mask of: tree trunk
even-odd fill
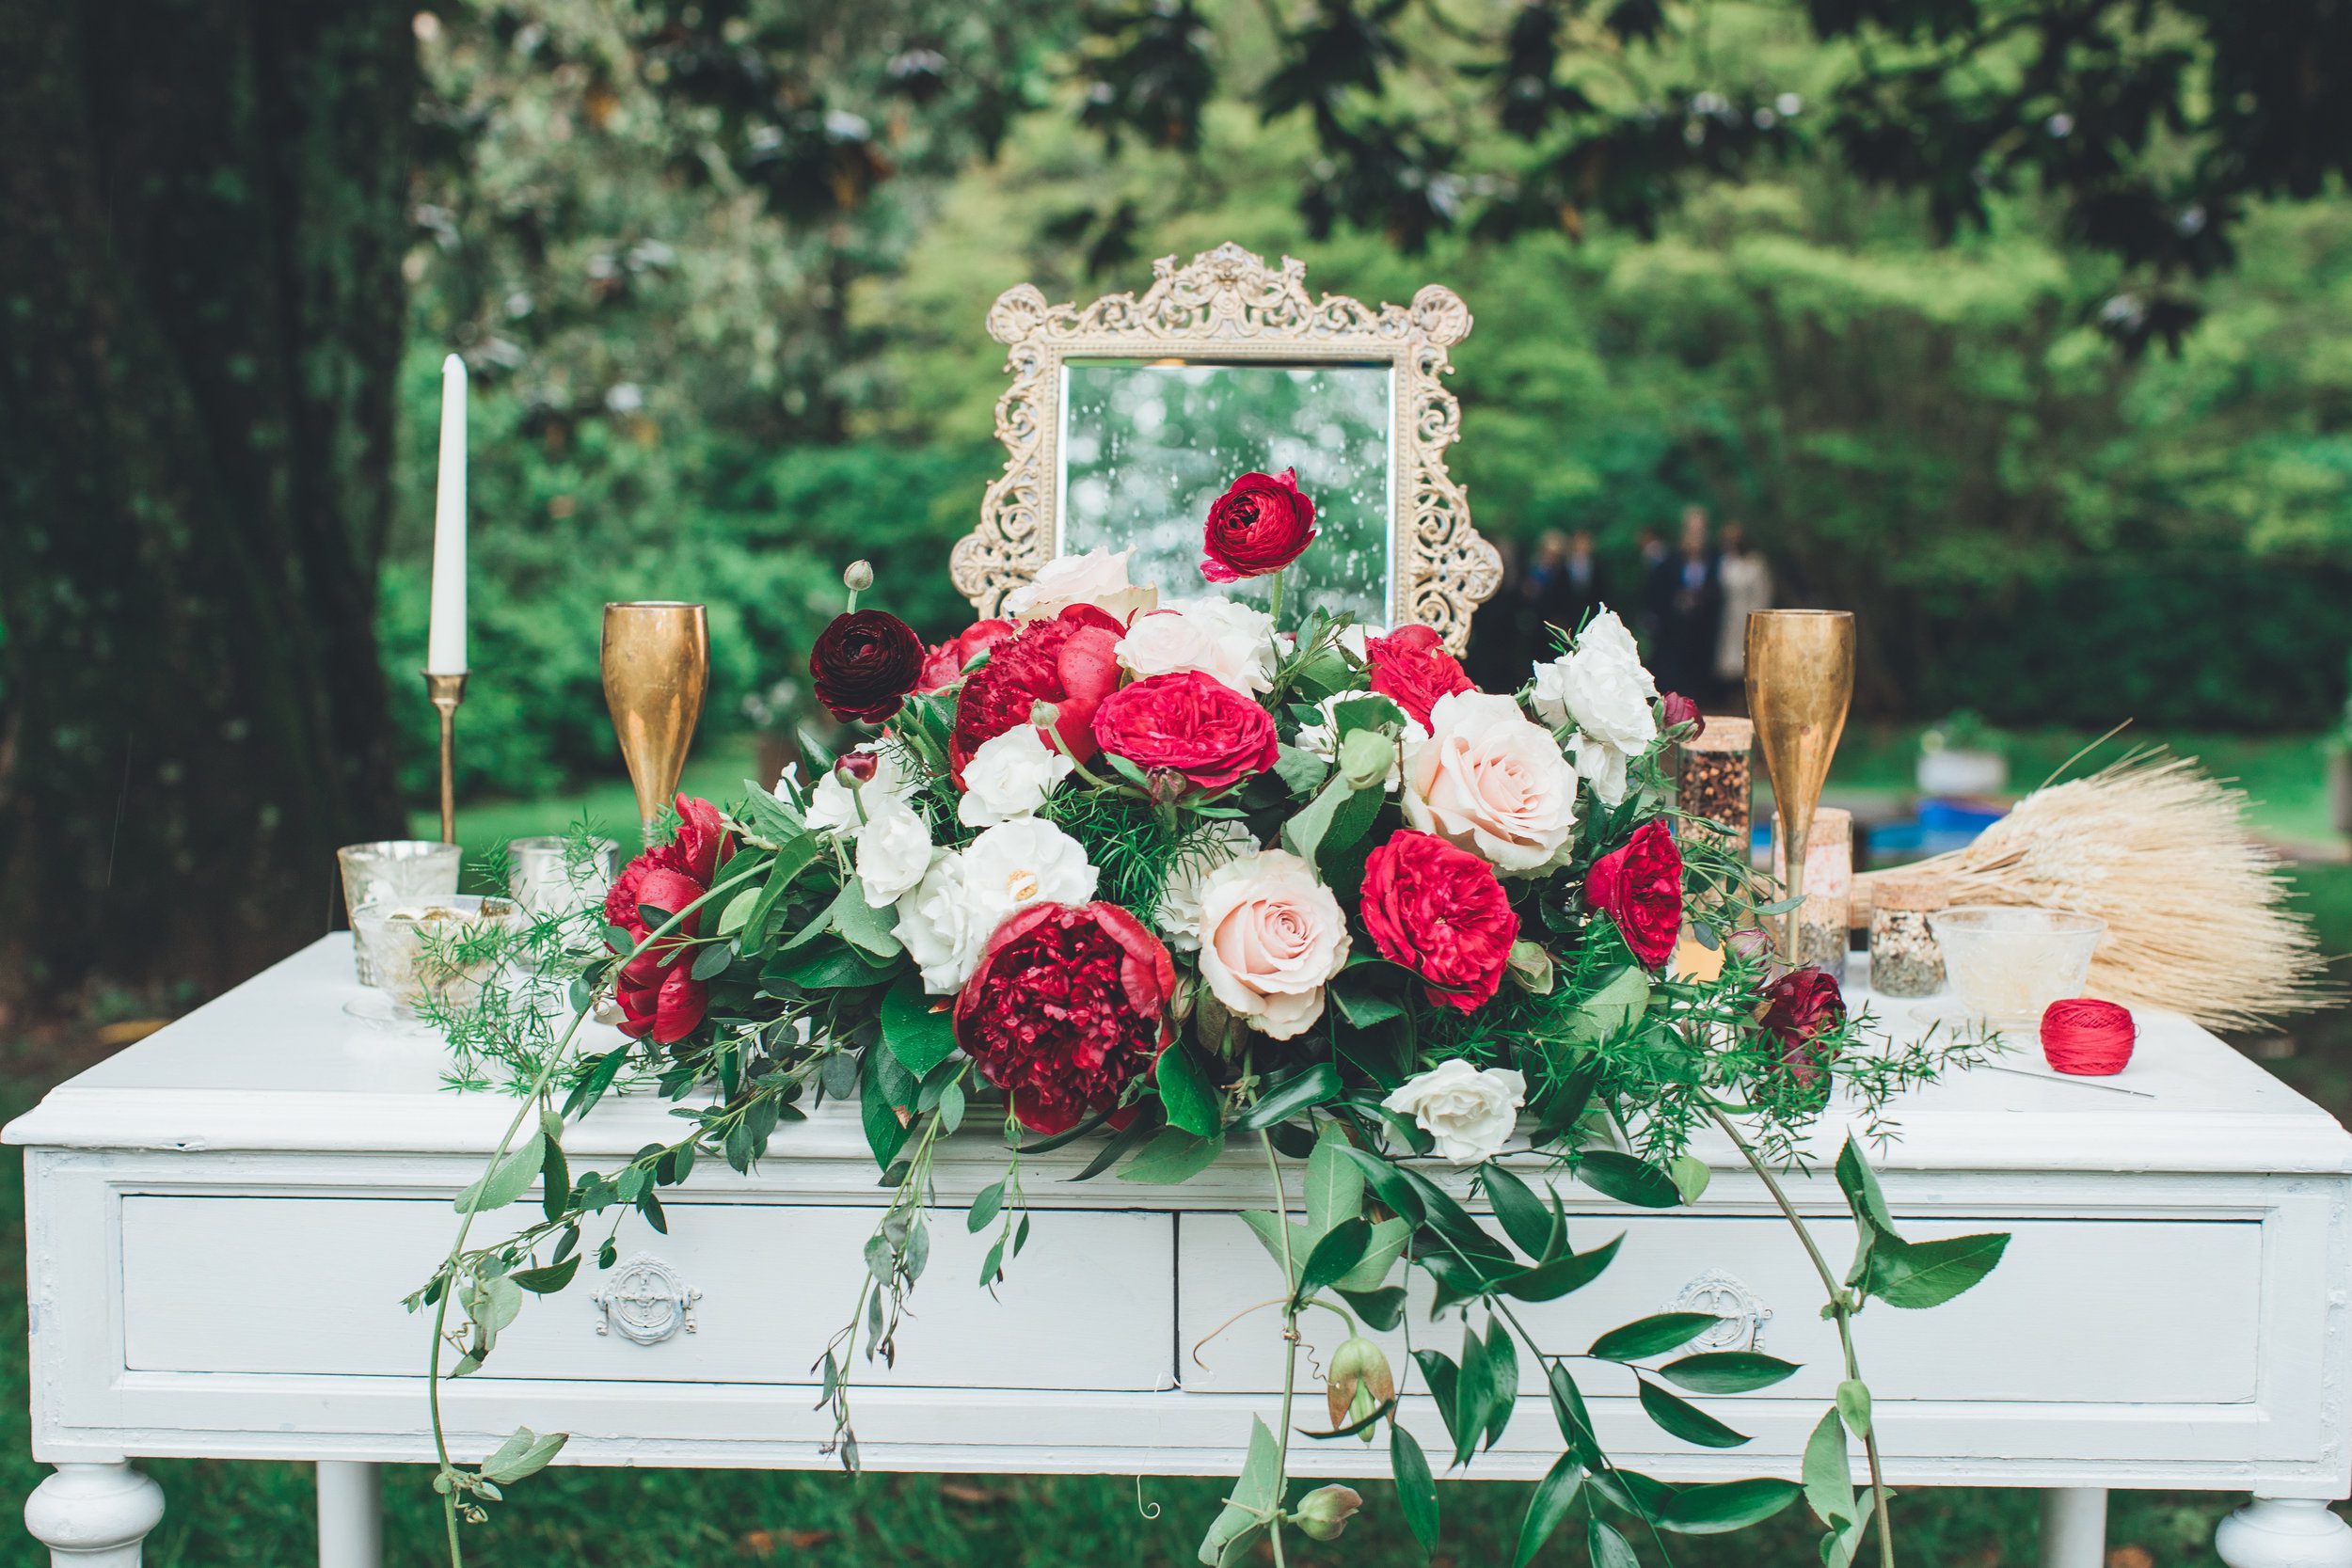
[[[89,983],[216,989],[328,927],[336,904],[335,846],[400,831],[373,614],[389,512],[395,372],[404,324],[405,195],[417,74],[409,8],[371,0],[0,0],[0,1002],[55,1003]]]

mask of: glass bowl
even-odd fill
[[[1999,1028],[2036,1028],[2048,1003],[2083,994],[2092,955],[2106,927],[2105,920],[2076,911],[2026,907],[1972,905],[1954,907],[1928,914],[1929,923],[1944,956],[1951,997],[1966,1011]]]
[[[413,1017],[419,1004],[429,997],[443,1007],[463,1007],[478,998],[483,987],[509,958],[512,943],[500,939],[525,925],[525,917],[510,898],[451,895],[409,903],[363,906],[354,916],[354,933],[380,989],[402,1016]]]

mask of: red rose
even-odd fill
[[[1837,981],[1826,971],[1815,965],[1789,971],[1764,990],[1765,1004],[1758,1022],[1780,1044],[1780,1067],[1801,1086],[1810,1088],[1823,1077],[1836,1054],[1834,1046],[1825,1051],[1817,1044],[1819,1037],[1841,1024],[1848,1014]]]
[[[881,722],[896,713],[908,693],[914,689],[927,656],[920,639],[906,623],[883,610],[852,611],[834,618],[812,647],[809,665],[817,698],[835,718],[847,721]]]
[[[962,677],[963,672],[972,659],[1012,634],[1014,628],[1010,622],[993,618],[978,621],[957,636],[929,648],[915,689],[924,693],[938,690]]]
[[[623,966],[616,980],[615,997],[624,1014],[623,1032],[641,1038],[650,1034],[659,1044],[675,1043],[699,1025],[707,1009],[707,987],[691,978],[689,939],[697,934],[703,911],[690,907],[705,895],[730,848],[721,814],[708,800],[678,795],[675,799],[680,826],[671,842],[647,849],[635,857],[615,879],[605,901],[606,923],[626,934],[626,944],[609,939],[615,953],[635,948],[652,933],[643,912],[648,909],[685,918],[670,936],[639,953]]]
[[[1057,720],[1051,731],[1040,728],[1041,739],[1053,748],[1056,735],[1079,762],[1090,759],[1097,752],[1091,725],[1096,705],[1119,686],[1120,673],[1113,649],[1125,629],[1117,620],[1092,606],[1070,606],[1055,618],[1027,623],[993,644],[988,664],[966,679],[960,692],[950,743],[951,772],[960,787],[965,764],[982,743],[1030,721],[1034,705],[1041,701],[1056,705]]]
[[[1695,739],[1705,733],[1705,718],[1697,704],[1691,698],[1680,693],[1669,691],[1661,694],[1661,700],[1664,729],[1671,731],[1688,725],[1690,730],[1683,739]]]
[[[1425,729],[1429,726],[1431,709],[1441,696],[1477,689],[1457,660],[1441,647],[1441,637],[1433,627],[1412,624],[1386,636],[1366,639],[1371,690],[1391,698]]]
[[[1094,714],[1094,736],[1101,748],[1149,771],[1171,769],[1199,789],[1216,791],[1274,766],[1279,753],[1274,719],[1255,702],[1200,671],[1183,671],[1141,680],[1105,698]]]
[[[1005,1090],[1021,1123],[1041,1134],[1065,1131],[1089,1113],[1116,1107],[1130,1082],[1151,1070],[1170,1035],[1167,1006],[1177,978],[1167,949],[1133,915],[1112,903],[1095,902],[1080,906],[1040,902],[1016,911],[998,927],[953,1006],[955,1039],[989,1082]]]
[[[1279,571],[1297,558],[1315,536],[1313,501],[1297,488],[1295,468],[1276,476],[1254,472],[1242,475],[1211,508],[1204,528],[1205,559],[1200,566],[1204,578],[1211,582],[1229,582]]]
[[[1367,857],[1361,897],[1363,922],[1381,956],[1420,974],[1427,983],[1428,1000],[1470,1013],[1495,996],[1520,925],[1490,863],[1434,835],[1400,829]]]
[[[1589,906],[1611,915],[1637,958],[1651,969],[1661,967],[1674,953],[1682,920],[1682,859],[1666,825],[1655,819],[1639,827],[1626,845],[1595,862],[1587,874],[1583,894]]]

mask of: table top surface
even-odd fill
[[[516,1105],[501,1092],[457,1093],[444,1086],[447,1054],[439,1039],[419,1027],[370,1022],[346,1010],[358,996],[347,934],[323,938],[191,1014],[68,1081],[0,1133],[10,1144],[75,1148],[302,1150],[477,1154],[496,1148]],[[1988,1068],[1960,1071],[1892,1101],[1887,1113],[1899,1134],[1877,1159],[1890,1168],[2280,1173],[2352,1171],[2352,1138],[2325,1112],[2207,1031],[2177,1014],[2140,1009],[2135,1058],[2120,1076],[2090,1082],[2052,1075],[2030,1039],[2015,1042]],[[606,1101],[568,1141],[585,1151],[626,1150],[679,1135],[666,1101],[641,1093]],[[868,1158],[852,1107],[838,1107],[780,1131],[770,1157]],[[1847,999],[1857,1011],[1867,1005],[1892,1030],[1924,1031],[1916,1004],[1872,997],[1859,954]],[[1816,1151],[1833,1153],[1853,1109],[1834,1101],[1816,1137]],[[592,1050],[618,1042],[617,1032],[599,1027]],[[1734,1164],[1728,1146],[1700,1157]]]

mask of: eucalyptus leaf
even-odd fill
[[[1513,1559],[1513,1568],[1525,1568],[1572,1510],[1583,1482],[1583,1468],[1573,1453],[1564,1453],[1553,1465],[1535,1488],[1524,1517]]]
[[[539,1177],[544,1164],[545,1134],[534,1125],[527,1137],[510,1147],[482,1178],[464,1189],[453,1205],[458,1212],[485,1212],[502,1209],[519,1199]]]

